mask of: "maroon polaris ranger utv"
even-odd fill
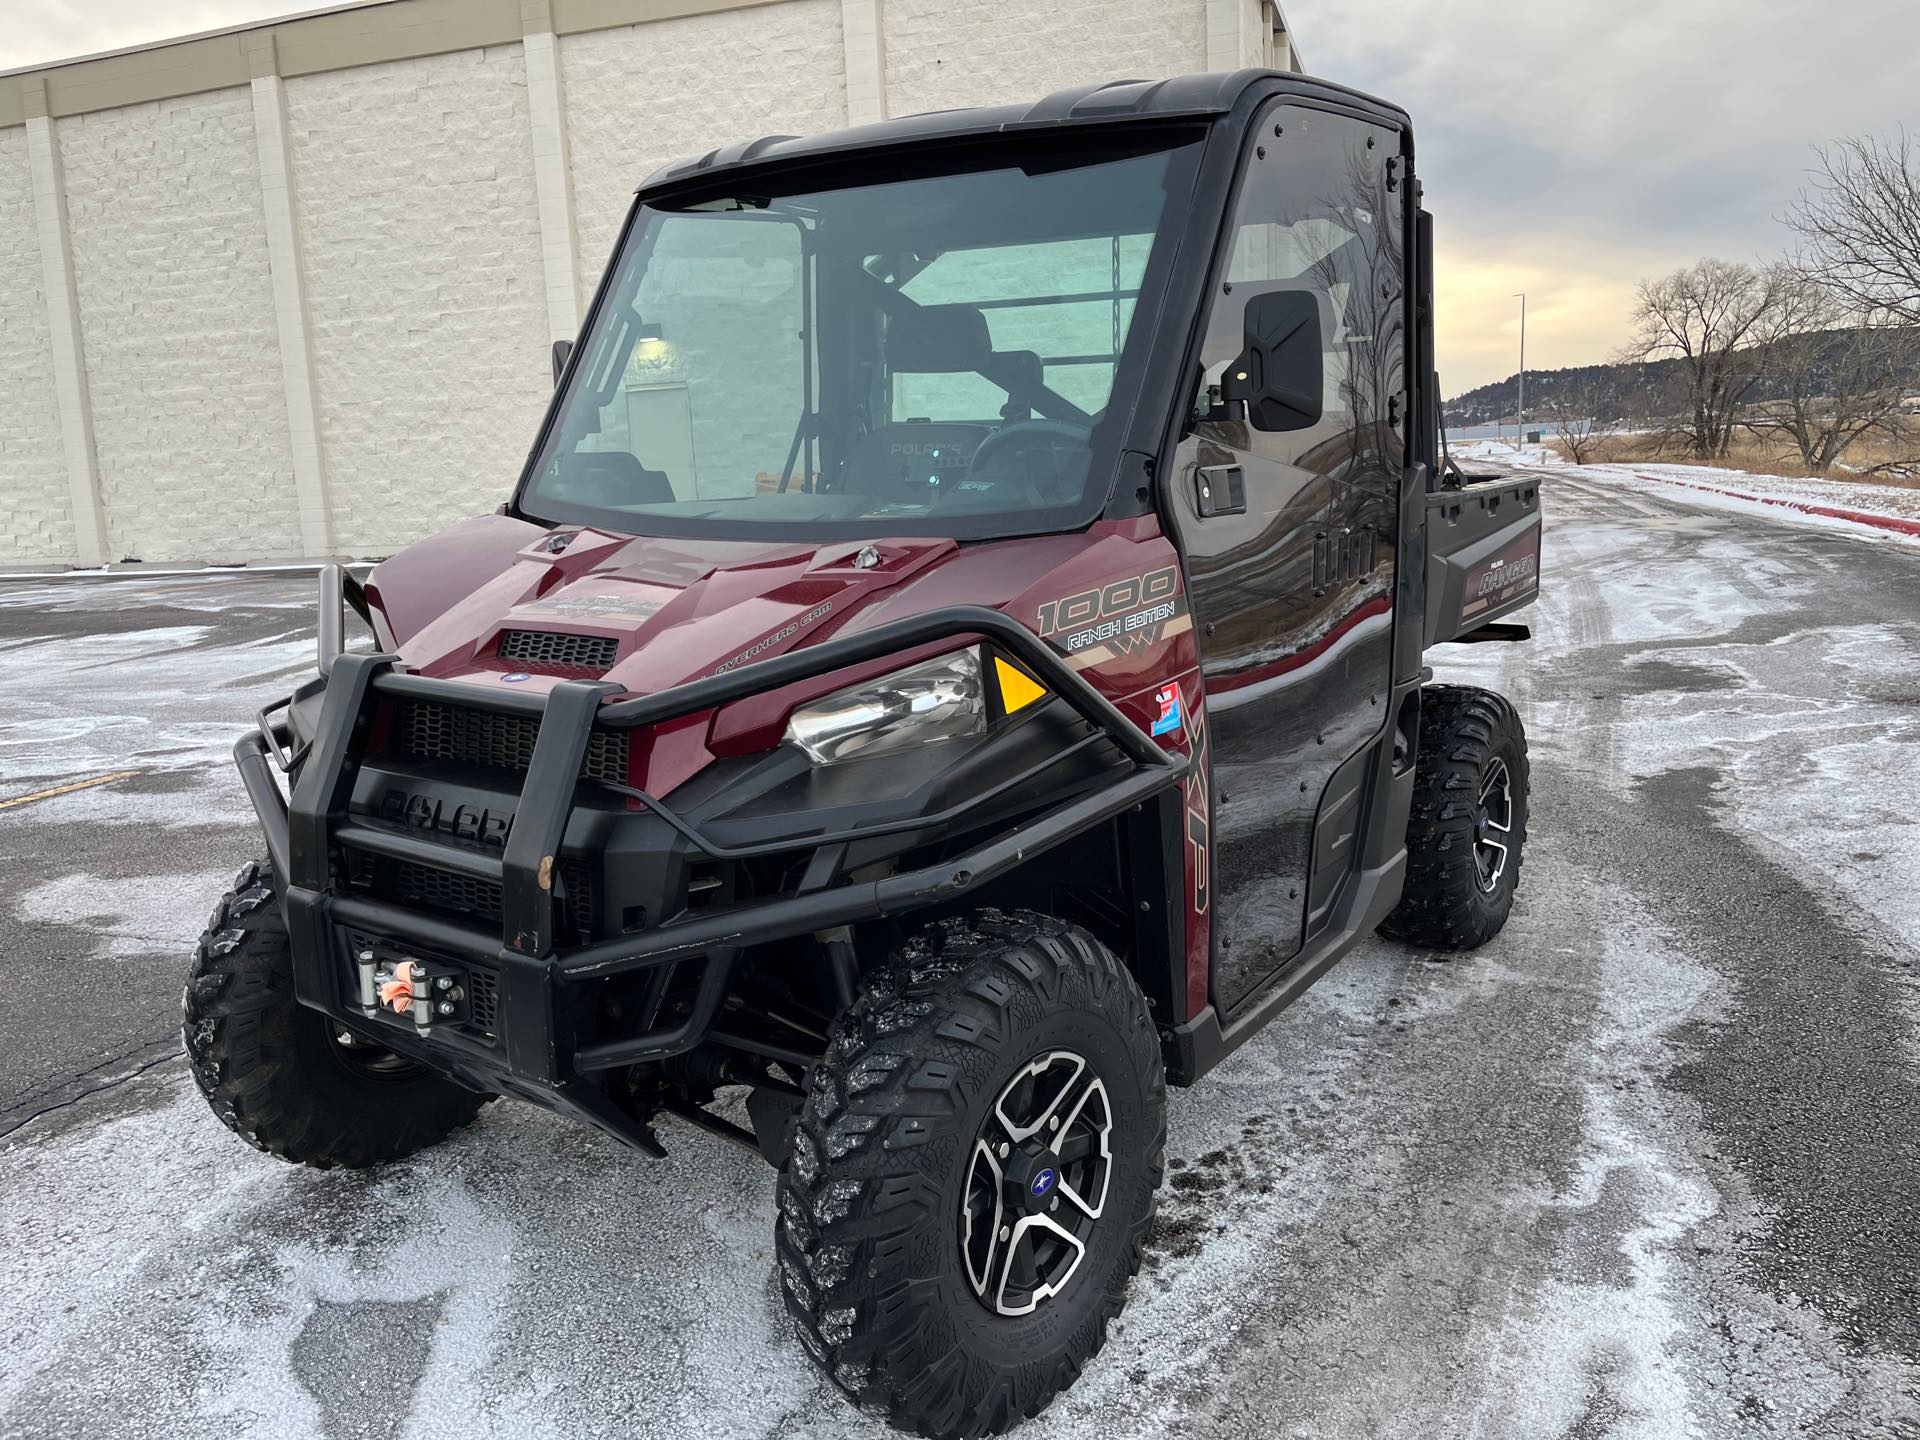
[[[315,1166],[368,1166],[433,1145],[505,1095],[580,1119],[655,1157],[666,1116],[754,1151],[779,1168],[778,1266],[800,1339],[837,1386],[901,1426],[939,1437],[999,1431],[1040,1410],[1098,1350],[1143,1255],[1163,1166],[1166,1085],[1196,1082],[1372,931],[1443,950],[1479,945],[1502,927],[1519,877],[1528,785],[1521,723],[1496,694],[1428,684],[1427,645],[1525,636],[1499,619],[1537,593],[1540,507],[1534,481],[1469,481],[1441,464],[1434,376],[1430,237],[1405,113],[1298,75],[1251,72],[1076,88],[1028,105],[917,116],[816,138],[767,137],[661,171],[641,189],[575,348],[556,347],[557,389],[511,501],[379,564],[363,586],[333,568],[322,578],[320,668],[236,747],[269,858],[244,870],[201,942],[185,997],[187,1051],[215,1113],[258,1148]],[[372,629],[371,651],[342,645],[346,606]]]

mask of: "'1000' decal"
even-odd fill
[[[1178,568],[1170,566],[1042,604],[1038,610],[1037,633],[1067,653],[1076,670],[1133,652],[1191,628],[1186,598],[1179,590]]]

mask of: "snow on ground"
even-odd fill
[[[1851,521],[1790,509],[1795,505],[1813,505],[1920,523],[1920,489],[1852,481],[1783,477],[1724,467],[1652,463],[1574,465],[1545,445],[1516,446],[1502,441],[1473,441],[1453,446],[1455,460],[1562,470],[1601,482],[1652,489],[1692,503],[1766,516],[1791,523],[1846,530],[1920,545],[1920,538],[1870,528]]]
[[[1788,857],[1795,868],[1818,875],[1855,925],[1883,925],[1889,935],[1920,935],[1920,828],[1913,824],[1913,797],[1920,794],[1920,642],[1903,613],[1888,619],[1841,572],[1845,551],[1812,562],[1798,545],[1770,551],[1710,520],[1627,518],[1594,501],[1626,487],[1649,498],[1753,514],[1773,525],[1808,526],[1910,554],[1920,542],[1850,522],[1735,501],[1634,477],[1640,467],[1574,466],[1554,459],[1550,469],[1562,484],[1544,491],[1549,519],[1577,506],[1582,523],[1549,532],[1539,602],[1519,619],[1532,623],[1535,639],[1527,646],[1446,647],[1432,655],[1439,675],[1531,698],[1529,732],[1555,763],[1582,764],[1598,742],[1607,748],[1597,779],[1627,798],[1663,774],[1694,768],[1716,776],[1713,799],[1744,843]],[[1604,733],[1597,737],[1585,698],[1555,680],[1596,657],[1617,657]],[[1783,626],[1778,617],[1791,606],[1833,623]],[[1920,1011],[1906,1019],[1920,1045]]]
[[[1534,826],[1513,921],[1486,949],[1445,960],[1371,938],[1288,1013],[1169,1107],[1169,1173],[1145,1268],[1104,1352],[1022,1439],[1474,1437],[1489,1440],[1745,1435],[1907,1440],[1920,1432],[1920,1323],[1913,1318],[1916,1030],[1886,974],[1920,930],[1920,832],[1909,803],[1920,790],[1920,555],[1821,533],[1770,507],[1716,514],[1681,488],[1559,467],[1544,487],[1549,529],[1534,643],[1436,649],[1439,678],[1490,684],[1514,696],[1532,737]],[[889,1431],[846,1408],[792,1340],[772,1274],[773,1175],[756,1161],[666,1121],[667,1161],[648,1163],[594,1132],[503,1101],[445,1146],[370,1174],[310,1173],[254,1153],[221,1127],[175,1063],[0,1140],[0,1436],[571,1438],[884,1440]],[[20,972],[68,975],[60,1016],[0,1004],[0,1064],[69,1020],[86,1039],[127,1018],[125,1044],[175,1042],[181,956],[228,872],[258,844],[212,733],[237,734],[255,703],[310,665],[310,640],[283,632],[294,587],[216,578],[173,592],[130,634],[109,634],[156,583],[76,586],[0,617],[15,774],[53,772],[133,750],[172,769],[0,815],[0,845],[32,879],[0,890]]]
[[[1555,452],[1543,444],[1521,445],[1506,440],[1471,440],[1453,442],[1450,447],[1451,457],[1457,461],[1485,462],[1503,465],[1541,466],[1561,463]]]
[[[176,952],[182,937],[196,934],[207,918],[213,900],[227,887],[237,866],[226,864],[205,868],[132,877],[107,877],[86,873],[66,873],[25,888],[13,900],[18,915],[27,920],[73,927],[83,933],[96,954],[132,959]]]
[[[287,613],[311,604],[283,593],[215,592],[204,582],[138,580],[52,586],[0,585],[0,620],[32,619],[0,642],[0,799],[114,772],[136,771],[144,778],[132,796],[123,788],[76,791],[14,815],[20,823],[90,821],[126,824],[200,824],[211,816],[241,817],[248,812],[229,775],[230,749],[259,706],[280,695],[311,670],[313,650],[305,616]],[[173,624],[127,624],[129,612],[147,608]]]
[[[1607,471],[1630,469],[1636,474],[1654,476],[1667,480],[1704,484],[1768,498],[1858,511],[1904,519],[1920,520],[1920,489],[1845,480],[1783,477],[1729,469],[1708,468],[1683,465],[1598,466]]]

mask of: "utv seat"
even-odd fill
[[[964,303],[898,308],[887,315],[883,344],[886,369],[891,374],[977,374],[1009,393],[999,412],[1003,424],[1031,418],[1033,398],[1043,390],[1044,366],[1037,352],[1028,351],[995,352],[985,312]],[[966,477],[974,450],[994,432],[989,423],[910,421],[882,425],[859,440],[849,457],[846,491],[887,500],[925,503],[935,485]]]

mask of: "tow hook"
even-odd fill
[[[404,957],[384,957],[369,949],[356,954],[360,1012],[372,1019],[383,1011],[412,1019],[417,1031],[423,1035],[430,1031],[436,1020],[461,1020],[466,993],[464,977],[449,969],[436,969],[421,959]]]

